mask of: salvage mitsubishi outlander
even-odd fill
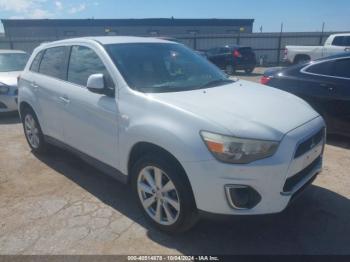
[[[252,215],[282,212],[294,197],[313,181],[321,170],[325,140],[325,124],[321,116],[301,99],[289,93],[243,80],[231,80],[222,71],[198,54],[181,44],[159,39],[132,37],[91,37],[58,41],[41,45],[33,53],[24,71],[19,78],[19,108],[26,138],[33,152],[43,154],[50,145],[59,146],[71,151],[102,171],[130,185],[141,209],[150,222],[162,230],[170,232],[181,232],[190,229],[202,214],[233,215]]]

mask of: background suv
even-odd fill
[[[232,75],[237,70],[244,70],[248,75],[254,71],[256,64],[256,56],[251,47],[247,47],[235,45],[227,45],[229,46],[220,47],[209,49],[206,53],[207,58],[213,63],[221,69],[226,71],[227,74]]]
[[[188,229],[195,223],[200,213],[209,213],[231,215],[253,215],[279,212],[286,208],[293,196],[314,180],[321,169],[324,143],[324,121],[305,101],[285,92],[245,81],[228,79],[224,73],[201,56],[181,44],[158,39],[129,37],[95,37],[60,41],[42,45],[35,50],[19,80],[19,108],[25,134],[31,149],[37,153],[44,153],[50,143],[70,150],[108,174],[131,186],[140,208],[151,222],[162,230],[178,232]]]

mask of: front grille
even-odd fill
[[[283,192],[289,192],[293,191],[294,187],[300,183],[304,178],[308,176],[313,169],[318,165],[319,165],[321,160],[321,156],[317,158],[317,159],[304,169],[292,177],[287,179],[283,189]]]
[[[299,145],[296,151],[294,158],[297,158],[303,155],[307,152],[314,148],[317,145],[324,139],[325,135],[325,130],[323,127],[321,130],[311,137]]]

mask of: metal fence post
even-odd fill
[[[281,50],[282,39],[283,27],[283,22],[281,25],[281,29],[278,39],[278,46],[277,53],[278,51],[277,56],[277,65],[280,65],[281,60],[280,62],[280,60],[281,56],[280,58]]]
[[[197,39],[196,35],[194,35],[193,42],[193,49],[196,50],[197,50]]]

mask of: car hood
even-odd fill
[[[11,72],[0,72],[0,83],[7,84],[5,85],[12,86],[17,86],[17,77],[20,75],[21,71],[15,71]]]
[[[281,140],[286,133],[306,123],[319,116],[305,101],[289,93],[266,86],[247,81],[240,80],[234,83],[218,87],[191,91],[153,94],[154,98],[164,103],[186,110],[222,127],[226,128],[231,135],[240,137],[271,140]],[[216,130],[207,130],[214,132]]]

